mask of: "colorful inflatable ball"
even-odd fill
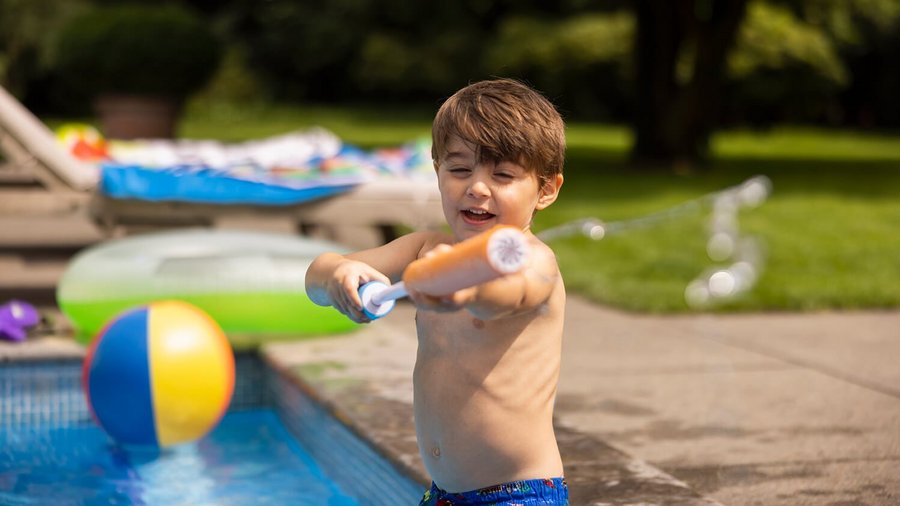
[[[92,413],[103,429],[114,439],[122,444],[164,447],[199,439],[213,429],[227,410],[234,388],[234,356],[230,344],[218,324],[203,311],[190,304],[178,301],[160,301],[128,310],[114,318],[92,341],[83,365],[83,387]]]

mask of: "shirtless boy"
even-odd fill
[[[434,250],[470,238],[498,224],[514,225],[525,232],[531,247],[531,260],[524,270],[439,298],[412,291],[410,297],[417,309],[418,350],[414,375],[414,407],[417,438],[421,456],[434,482],[420,504],[569,504],[552,419],[560,365],[565,291],[553,251],[530,232],[533,214],[553,204],[561,188],[565,146],[564,123],[555,108],[540,94],[515,80],[499,79],[471,84],[450,97],[439,110],[432,125],[432,151],[445,216],[451,233],[428,231],[411,233],[385,245],[347,255],[326,252],[310,265],[306,279],[307,294],[316,304],[332,306],[356,322],[369,322],[362,310],[357,288],[368,281],[397,282],[408,264]]]

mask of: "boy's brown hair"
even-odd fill
[[[541,184],[545,184],[563,170],[565,147],[565,128],[563,120],[554,106],[544,96],[521,82],[510,79],[497,79],[477,82],[462,88],[444,102],[436,114],[432,128],[432,157],[437,168],[441,156],[445,154],[450,137],[454,135],[476,146],[476,154],[479,162],[513,161],[536,173]]]

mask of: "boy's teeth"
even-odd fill
[[[462,212],[471,220],[481,222],[489,220],[495,216],[493,214],[487,211],[479,209],[466,209]]]

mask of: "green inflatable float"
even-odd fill
[[[242,336],[306,336],[349,332],[359,326],[332,308],[317,306],[310,301],[304,290],[305,273],[311,261],[324,251],[341,251],[341,247],[325,242],[301,237],[255,232],[192,229],[134,236],[107,242],[81,252],[71,261],[58,286],[57,303],[76,328],[78,341],[87,343],[115,316],[126,309],[164,299],[182,300],[198,306],[215,319],[232,340]]]

